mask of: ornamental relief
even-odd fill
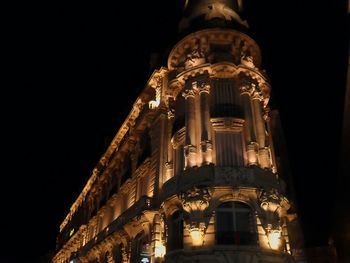
[[[185,69],[186,69],[200,65],[205,63],[206,61],[206,52],[207,52],[202,46],[200,43],[199,39],[196,39],[194,42],[193,46],[189,48],[186,50],[186,54],[184,60],[184,65]]]
[[[248,68],[255,68],[259,67],[261,58],[259,49],[255,42],[249,37],[244,34],[231,30],[208,29],[201,31],[194,35],[189,36],[177,44],[171,52],[169,56],[168,67],[171,70],[175,69],[179,72],[206,63],[214,63],[226,61],[231,62],[237,65],[243,65]]]
[[[231,167],[215,167],[215,174],[216,180],[221,180],[225,183],[231,185],[251,184],[255,182],[254,173],[254,171],[250,169],[246,169]]]
[[[209,205],[209,203],[211,199],[211,193],[209,189],[207,188],[202,188],[194,187],[191,189],[186,191],[179,194],[179,199],[181,200],[183,208],[186,212],[191,213],[195,211],[204,211]]]
[[[235,118],[211,118],[210,120],[212,124],[214,130],[224,130],[231,129],[229,130],[236,129],[240,131],[243,127],[244,121],[243,119]]]
[[[260,205],[265,211],[276,212],[280,215],[282,213],[281,208],[285,211],[286,211],[290,208],[290,204],[287,198],[283,195],[276,189],[274,188],[269,189],[271,190],[266,191],[264,190],[261,194],[259,198]]]

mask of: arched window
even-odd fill
[[[253,222],[253,217],[251,209],[248,205],[240,202],[225,202],[218,207],[216,211],[216,240],[217,244],[226,245],[253,245],[257,242],[254,223]]]
[[[115,254],[114,259],[116,263],[122,263],[123,249],[123,245],[121,242],[115,249]]]
[[[131,253],[131,262],[136,262],[134,263],[143,262],[150,262],[151,258],[150,259],[151,253],[151,247],[148,240],[143,231],[136,235],[132,242]]]
[[[108,263],[109,252],[106,252],[104,257],[104,261],[102,262],[107,263]]]
[[[183,248],[183,226],[184,228],[182,214],[181,215],[180,211],[176,211],[176,212],[172,214],[168,221],[168,226],[167,247],[167,251],[169,251]]]

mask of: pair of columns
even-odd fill
[[[204,82],[198,85],[198,82],[194,81],[190,88],[184,90],[182,94],[185,99],[185,124],[186,130],[185,145],[184,149],[185,153],[185,168],[193,167],[199,165],[212,163],[212,145],[210,123],[209,103],[210,85]],[[198,156],[198,146],[200,146],[200,156]],[[198,121],[197,116],[201,116]],[[200,114],[196,114],[199,110]],[[200,134],[200,138],[196,137]]]
[[[261,168],[271,168],[270,150],[268,145],[266,142],[266,135],[265,120],[263,119],[262,106],[262,98],[258,91],[253,86],[252,90],[241,89],[241,96],[243,101],[245,116],[245,125],[246,129],[245,138],[247,150],[248,165],[257,165],[259,164]]]

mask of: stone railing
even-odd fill
[[[161,200],[164,200],[169,197],[180,192],[193,188],[195,186],[217,186],[250,187],[268,189],[274,188],[284,192],[285,184],[281,179],[276,179],[276,176],[271,171],[262,169],[258,167],[217,167],[213,165],[207,165],[205,166],[197,167],[186,170],[170,179],[163,185]]]

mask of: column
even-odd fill
[[[270,110],[267,106],[267,108],[265,111],[264,118],[266,123],[268,136],[268,141],[269,145],[271,162],[272,166],[272,172],[277,174],[277,167],[275,155],[274,146],[272,139],[271,126],[270,120],[270,116],[269,114]]]
[[[154,263],[155,262],[162,262],[165,254],[166,253],[164,244],[162,236],[163,235],[163,231],[161,222],[162,220],[160,215],[156,214],[154,218],[153,231],[153,235],[152,239],[153,243],[152,245],[154,254],[153,255],[155,259]]]
[[[197,150],[195,144],[195,128],[196,130],[195,123],[195,94],[194,90],[191,88],[185,90],[182,95],[183,95],[186,101],[185,104],[185,118],[186,134],[184,151],[185,159],[185,168],[187,168],[192,167],[196,165],[196,154]]]
[[[270,148],[266,147],[265,140],[266,140],[265,135],[265,125],[262,114],[261,97],[259,93],[255,88],[255,84],[252,84],[254,88],[252,99],[253,108],[254,112],[254,120],[255,124],[257,141],[259,148],[258,154],[259,162],[260,166],[263,168],[270,168],[271,164],[270,162],[269,149]]]
[[[248,90],[244,88],[241,88],[241,95],[244,109],[245,123],[245,140],[247,156],[248,161],[248,165],[257,165],[258,163],[258,146],[256,142],[256,138],[254,129],[253,120],[253,116],[251,99],[250,94]]]
[[[165,182],[171,178],[173,177],[174,165],[173,158],[173,154],[174,150],[173,145],[171,141],[172,134],[172,130],[174,119],[175,116],[173,111],[172,110],[168,110],[168,114],[167,131],[168,136],[167,137],[167,161],[165,165],[166,167],[166,177],[163,181]]]
[[[209,101],[210,85],[208,84],[203,83],[199,89],[200,98],[200,102],[201,124],[201,143],[200,141],[202,157],[203,164],[208,164],[212,163],[212,148],[211,133],[210,120],[209,105]]]
[[[290,245],[288,232],[287,225],[287,221],[286,217],[284,217],[281,219],[282,223],[282,235],[284,239],[285,243],[285,248],[289,254],[291,254],[291,250]]]

